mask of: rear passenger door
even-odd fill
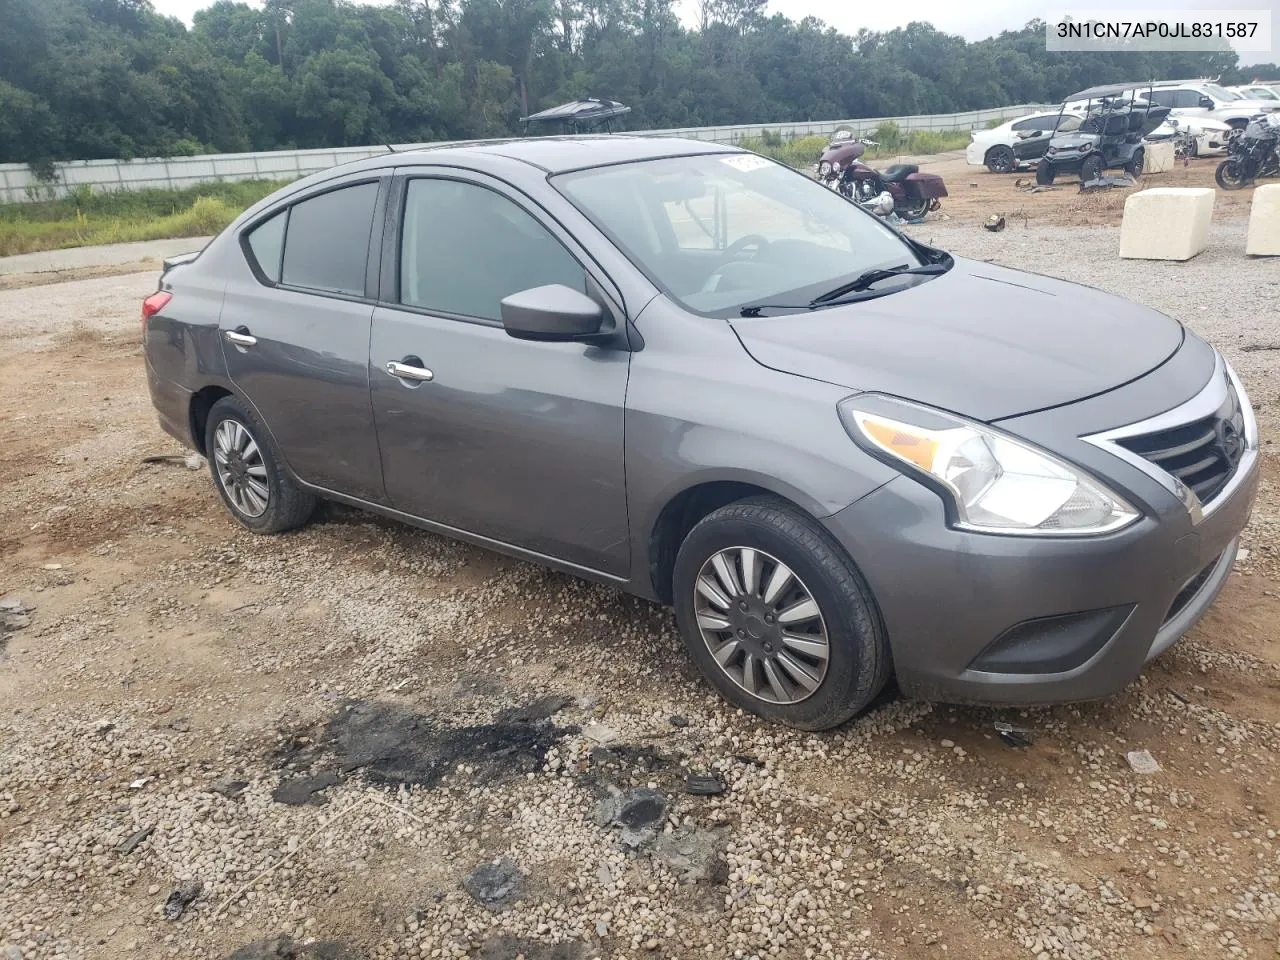
[[[388,182],[366,176],[331,183],[250,224],[240,235],[245,267],[228,283],[220,323],[224,354],[231,379],[262,416],[290,468],[306,483],[373,502],[385,500],[369,390],[368,348],[380,249],[371,239],[380,232]]]
[[[509,338],[500,320],[500,299],[524,289],[559,283],[593,295],[621,321],[620,296],[604,292],[609,279],[552,217],[521,193],[481,174],[444,171],[408,176],[397,185],[384,251],[383,301],[375,310],[370,351],[373,402],[389,501],[395,508],[421,518],[594,571],[625,577],[630,558],[623,461],[623,416],[630,354],[624,350],[569,343],[534,342]]]

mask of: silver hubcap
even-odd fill
[[[268,473],[259,446],[246,427],[237,421],[229,419],[221,422],[214,431],[214,460],[220,483],[237,511],[249,518],[256,518],[265,514],[269,501]]]
[[[790,704],[805,700],[819,688],[828,669],[829,647],[825,622],[813,596],[797,575],[781,561],[762,551],[745,547],[732,547],[715,553],[702,567],[695,583],[694,608],[700,633],[718,666],[735,684],[754,697],[770,703]]]

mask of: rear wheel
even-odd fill
[[[1045,160],[1041,160],[1036,170],[1036,183],[1043,186],[1051,185],[1054,181],[1056,175],[1056,171],[1051,163]]]
[[[1016,158],[1013,149],[1006,145],[996,145],[987,152],[985,163],[988,169],[993,173],[1002,174],[1012,172],[1016,166]]]
[[[1140,148],[1135,151],[1125,169],[1132,177],[1136,179],[1142,176],[1144,170],[1145,154],[1144,149]]]
[[[1080,171],[1080,178],[1081,184],[1100,179],[1104,173],[1104,162],[1101,156],[1094,153],[1088,156],[1082,161]]]
[[[900,214],[905,220],[916,220],[921,218],[929,212],[933,205],[934,201],[928,198],[922,198],[914,201],[906,201],[901,209]]]
[[[235,397],[224,397],[211,407],[206,426],[205,445],[215,485],[232,515],[243,525],[256,533],[268,534],[281,532],[304,525],[315,511],[316,499],[302,488],[283,468],[281,459],[267,430],[253,411]]]
[[[830,535],[818,523],[788,504],[769,498],[751,498],[716,510],[697,524],[682,543],[675,565],[673,585],[677,620],[685,645],[704,678],[731,702],[755,714],[802,729],[819,731],[839,725],[867,706],[886,684],[891,668],[889,647],[868,587]]]
[[[1235,158],[1230,158],[1220,163],[1215,172],[1215,179],[1218,185],[1225,190],[1238,190],[1243,188],[1247,182],[1240,162]]]

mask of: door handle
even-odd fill
[[[421,361],[414,363],[388,361],[385,366],[386,372],[397,379],[424,382],[433,380],[433,372],[420,365]],[[406,360],[417,360],[417,358],[406,358]]]
[[[247,330],[242,329],[225,331],[224,336],[227,341],[240,348],[245,348],[255,346],[258,342],[256,337],[248,334]]]

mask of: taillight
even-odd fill
[[[144,326],[149,319],[165,307],[172,300],[172,294],[164,291],[159,291],[146,298],[143,302],[141,315]]]

